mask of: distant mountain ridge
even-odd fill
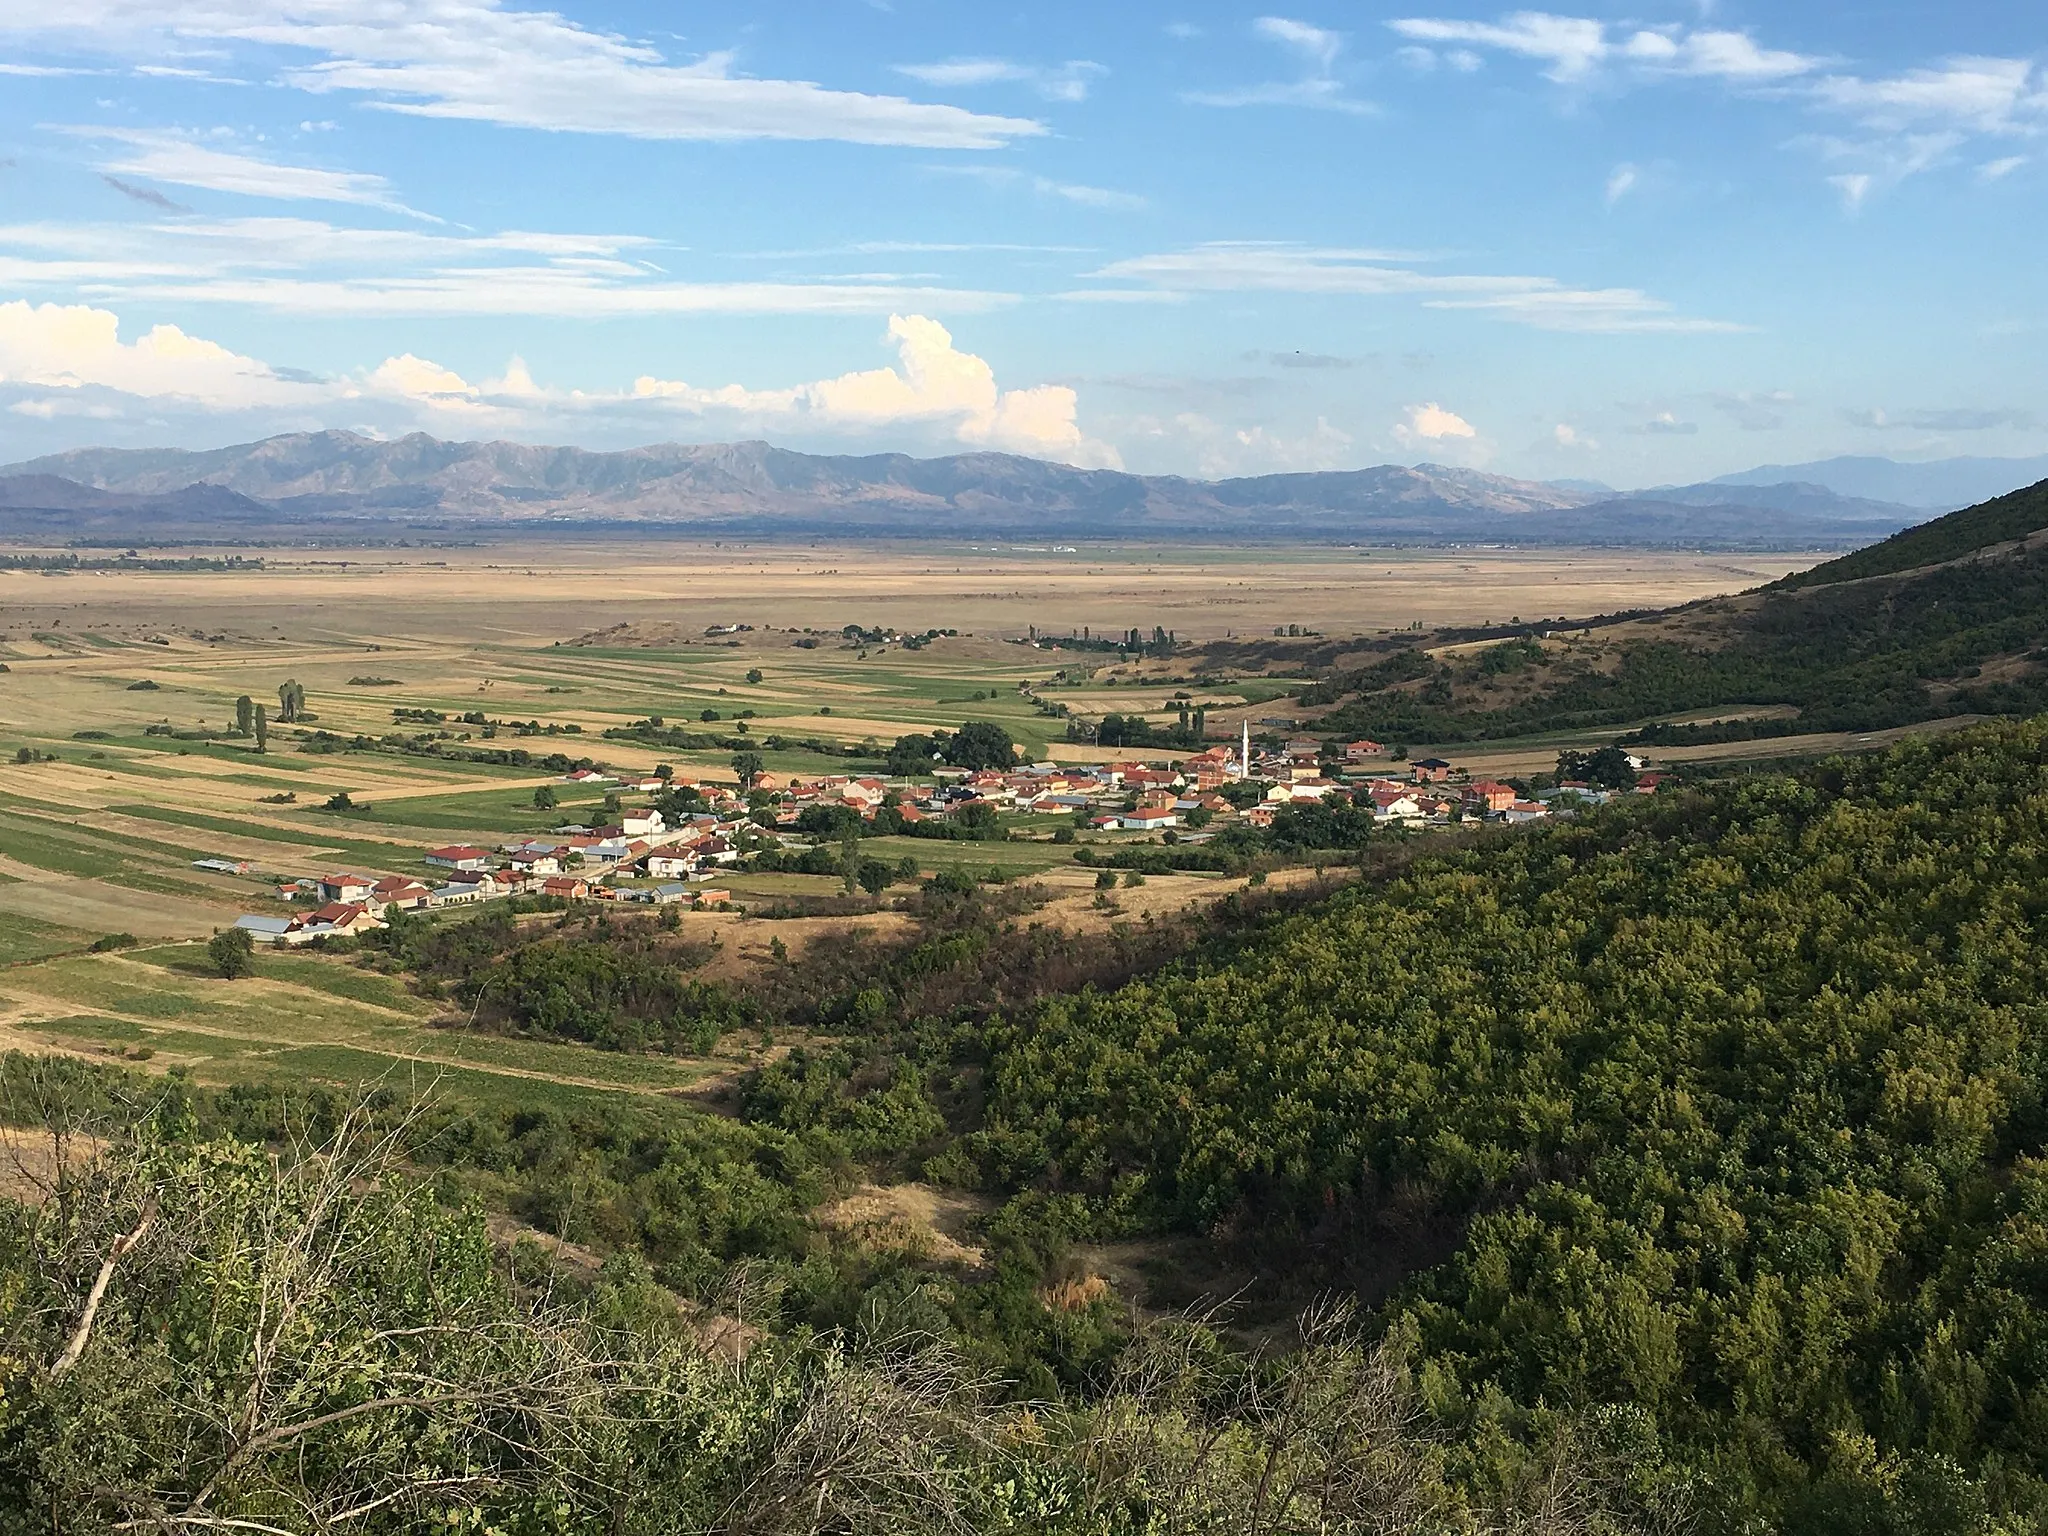
[[[1844,496],[1882,501],[1942,512],[1965,508],[2048,479],[2048,455],[2028,458],[1961,457],[1914,463],[1873,456],[1846,456],[1794,465],[1770,465],[1718,478],[1713,485],[1749,488],[1802,481]]]
[[[489,524],[648,523],[756,533],[1074,537],[1190,535],[1228,539],[1294,538],[1752,548],[1851,548],[1918,521],[1910,508],[1835,495],[1817,486],[1679,487],[1628,496],[1432,464],[1267,475],[1212,481],[1086,469],[1003,453],[970,453],[926,460],[901,454],[812,456],[757,442],[698,445],[665,443],[614,452],[499,442],[449,442],[418,433],[387,442],[339,430],[285,435],[217,450],[79,449],[0,469],[0,508],[23,503],[6,485],[55,479],[111,495],[151,499],[186,496],[195,485],[262,504],[284,523],[427,518]]]

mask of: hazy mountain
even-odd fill
[[[214,484],[185,484],[166,492],[141,494],[108,491],[49,474],[0,474],[0,527],[16,531],[73,537],[102,530],[113,536],[144,529],[275,523],[278,515],[273,507]]]
[[[659,444],[615,453],[495,442],[456,444],[417,434],[388,442],[334,431],[283,436],[212,451],[83,449],[36,459],[0,474],[60,480],[114,495],[153,498],[198,494],[197,487],[262,503],[286,523],[362,518],[504,523],[646,522],[752,532],[1019,537],[1190,536],[1749,547],[1854,547],[1916,521],[1910,509],[1839,497],[1817,486],[1684,487],[1628,497],[1582,485],[1547,484],[1432,464],[1205,481],[1092,470],[994,452],[922,460],[903,455],[825,456],[789,452],[761,442],[702,445]]]
[[[1904,463],[1881,457],[1848,456],[1795,465],[1772,465],[1718,478],[1713,484],[1748,487],[1806,482],[1842,495],[1947,512],[1988,500],[2048,478],[2048,455],[2021,459],[1962,457],[1918,463]]]

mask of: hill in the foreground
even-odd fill
[[[1384,1305],[1379,1324],[1413,1351],[1428,1408],[1486,1462],[1489,1447],[1588,1413],[1631,1449],[1641,1475],[1696,1498],[1703,1532],[2038,1532],[2048,1518],[2048,946],[2041,941],[2048,848],[2048,721],[1929,739],[1790,778],[1730,780],[1492,843],[1291,919],[1235,958],[1066,1003],[991,1034],[979,1158],[1000,1187],[1067,1191],[1109,1232],[1207,1234],[1275,1269],[1378,1289],[1405,1262],[1418,1270]]]
[[[1960,715],[2033,713],[2048,703],[2048,481],[1902,532],[1883,542],[1756,591],[1615,622],[1529,627],[1494,646],[1445,651],[1420,640],[1391,644],[1377,656],[1327,676],[1303,698],[1311,707],[1334,706],[1320,720],[1322,730],[1410,742],[1465,742],[1690,714],[1706,723],[1650,727],[1639,739],[1665,745],[1820,731],[1877,729]]]

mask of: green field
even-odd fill
[[[343,959],[305,954],[258,954],[252,976],[230,983],[211,973],[202,944],[177,944],[106,955],[58,954],[87,942],[86,936],[49,928],[17,938],[12,923],[0,931],[0,957],[23,961],[9,971],[9,999],[20,1032],[67,1049],[189,1067],[201,1082],[322,1080],[343,1087],[397,1076],[467,1098],[522,1102],[672,1094],[687,1090],[721,1065],[708,1060],[606,1053],[578,1045],[480,1034],[434,1022],[450,1015],[444,1006],[413,996],[400,982]]]

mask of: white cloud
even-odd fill
[[[917,314],[891,317],[888,334],[898,349],[898,364],[779,389],[755,390],[735,384],[707,389],[644,375],[629,388],[610,392],[544,389],[516,356],[500,378],[475,383],[450,367],[408,351],[338,378],[326,379],[275,367],[169,325],[157,325],[131,342],[121,341],[119,316],[101,307],[13,302],[0,304],[0,388],[14,414],[42,420],[85,413],[105,419],[150,416],[166,408],[209,415],[257,416],[270,431],[292,426],[356,424],[369,411],[394,427],[462,425],[525,433],[608,422],[617,428],[683,412],[723,431],[837,436],[869,442],[937,439],[1091,466],[1119,465],[1117,450],[1082,434],[1076,390],[1058,383],[1003,390],[985,359],[958,349],[943,324]]]
[[[1624,163],[1615,167],[1607,179],[1605,186],[1605,201],[1611,208],[1636,187],[1639,180],[1639,172],[1633,164]]]
[[[1266,15],[1255,20],[1253,30],[1258,37],[1299,54],[1305,71],[1299,78],[1218,91],[1188,93],[1182,98],[1192,104],[1225,108],[1276,105],[1335,111],[1362,116],[1378,111],[1373,104],[1350,97],[1334,69],[1343,45],[1339,33],[1288,18]]]
[[[1356,463],[1355,438],[1320,415],[1312,426],[1295,430],[1258,423],[1248,426],[1230,425],[1194,409],[1166,415],[1141,414],[1114,420],[1115,436],[1135,448],[1178,464],[1192,463],[1194,473],[1206,478],[1226,478],[1260,474],[1305,472],[1353,467]]]
[[[1111,262],[1092,277],[1140,283],[1168,293],[1235,291],[1412,296],[1428,308],[1483,311],[1546,330],[1590,332],[1696,332],[1741,330],[1731,323],[1678,316],[1667,303],[1630,288],[1574,289],[1548,277],[1426,273],[1401,264],[1402,254],[1370,250],[1228,243]]]
[[[387,180],[377,175],[280,164],[169,133],[108,127],[74,127],[61,130],[85,138],[128,145],[127,152],[99,164],[104,173],[248,196],[291,201],[320,201],[367,206],[423,217],[399,201]]]
[[[2001,158],[1985,163],[1979,167],[1976,174],[1980,182],[1988,183],[2000,180],[2027,164],[2029,158],[2020,154]]]
[[[1681,420],[1672,412],[1667,410],[1657,414],[1638,426],[1623,429],[1635,435],[1696,435],[1698,431],[1697,423]]]
[[[316,94],[354,93],[390,111],[547,130],[664,139],[824,139],[930,148],[989,148],[1046,130],[1033,120],[974,113],[960,108],[740,74],[730,53],[712,53],[675,65],[652,45],[581,27],[550,10],[512,10],[495,0],[221,0],[169,7],[157,0],[13,0],[0,14],[0,35],[126,57],[157,58],[167,39],[247,43],[265,51],[312,56],[286,64],[278,77],[287,85]]]
[[[1015,302],[1012,295],[902,282],[692,282],[675,279],[650,262],[656,244],[642,237],[513,231],[480,236],[405,229],[352,229],[299,218],[176,219],[147,224],[0,224],[0,291],[34,289],[149,303],[225,303],[287,313],[363,317],[516,315],[577,318],[696,314],[879,314],[928,309],[970,314]]]
[[[1476,439],[1476,429],[1461,417],[1434,402],[1408,407],[1406,419],[1393,427],[1395,437],[1405,443],[1417,440],[1439,442],[1447,438]]]
[[[1326,72],[1331,69],[1341,48],[1341,38],[1337,33],[1299,21],[1275,16],[1264,16],[1253,23],[1256,33],[1266,39],[1294,49],[1319,71]]]
[[[1546,62],[1551,78],[1567,82],[1585,77],[1610,55],[1603,22],[1556,16],[1538,12],[1521,12],[1495,23],[1419,18],[1394,19],[1387,24],[1401,36],[1420,42],[1496,48]]]
[[[1047,99],[1066,102],[1085,101],[1094,80],[1108,73],[1107,67],[1087,60],[1071,60],[1052,68],[993,58],[963,58],[934,63],[895,66],[898,72],[922,82],[944,88],[1006,83],[1025,84]]]
[[[1746,33],[1717,29],[1656,28],[1611,35],[1607,22],[1524,10],[1492,23],[1432,18],[1398,18],[1387,23],[1398,34],[1415,42],[1497,49],[1541,62],[1547,77],[1562,84],[1582,82],[1610,64],[1649,74],[1659,73],[1750,82],[1780,81],[1811,72],[1821,61],[1792,52],[1762,48]]]
[[[1854,115],[1872,127],[1894,130],[1928,122],[1960,126],[1979,133],[2009,133],[2026,126],[2038,126],[2048,112],[2048,88],[2031,84],[2035,68],[2029,60],[1962,56],[1936,67],[1916,69],[1892,78],[1871,80],[1842,76],[1820,80],[1815,90],[1822,103]]]
[[[230,408],[289,403],[303,395],[303,387],[279,377],[265,364],[168,325],[158,325],[131,342],[122,343],[116,314],[86,305],[31,304],[18,300],[0,304],[0,383],[66,391],[97,387],[146,398],[170,397]]]
[[[922,315],[892,315],[887,333],[898,349],[900,366],[868,370],[777,390],[755,391],[736,385],[708,388],[646,376],[635,381],[634,396],[696,413],[721,412],[780,420],[785,427],[872,428],[909,423],[944,426],[960,443],[1096,465],[1119,463],[1115,450],[1086,438],[1077,426],[1077,392],[1060,384],[1001,391],[989,364],[978,356],[958,350],[945,326]]]
[[[1841,198],[1845,211],[1853,213],[1859,211],[1868,197],[1874,183],[1874,177],[1867,173],[1846,173],[1827,177],[1829,184],[1836,188]]]
[[[1560,423],[1554,426],[1552,436],[1557,447],[1567,450],[1597,452],[1600,446],[1598,441],[1582,433],[1570,424]]]

